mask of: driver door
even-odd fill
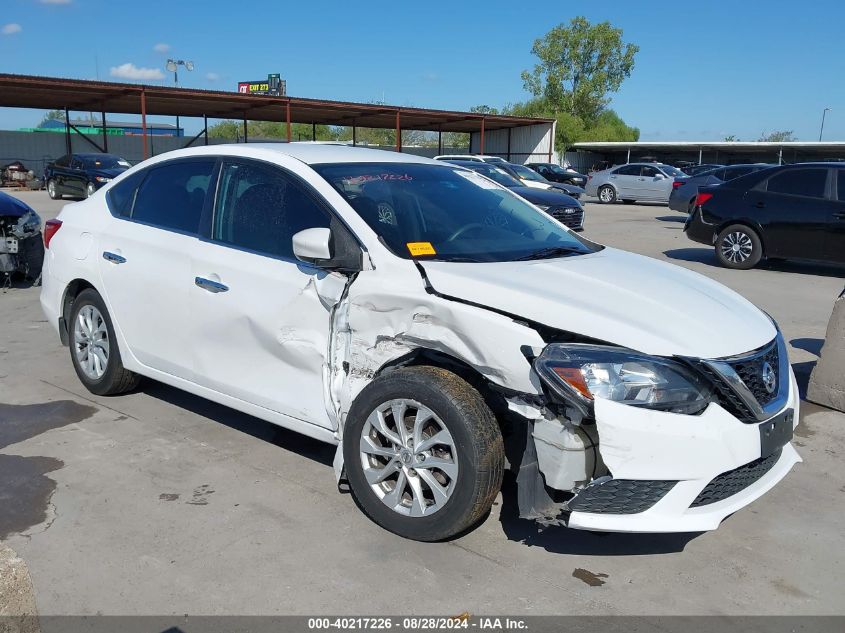
[[[192,283],[189,300],[194,321],[191,333],[195,379],[200,385],[260,407],[327,428],[333,427],[326,405],[324,378],[332,312],[346,285],[347,277],[298,261],[292,253],[292,235],[306,228],[330,227],[332,216],[317,197],[288,172],[275,165],[243,159],[227,159],[222,164],[208,238],[195,243],[192,258]]]

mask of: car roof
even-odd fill
[[[444,162],[405,153],[333,144],[285,142],[277,143],[238,143],[204,146],[177,150],[158,155],[155,159],[172,159],[182,157],[210,155],[224,155],[248,158],[270,158],[274,155],[291,157],[310,165],[332,163],[415,163],[441,165]]]
[[[103,157],[104,156],[110,156],[119,157],[118,155],[110,153],[90,152],[75,152],[71,155],[73,156],[85,158],[90,158],[94,159]]]

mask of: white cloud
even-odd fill
[[[206,75],[206,79],[209,81],[217,81],[220,79],[220,75],[217,73],[212,72],[208,72]]]
[[[171,50],[171,46],[166,43],[158,43],[154,45],[153,50],[158,53],[167,53]]]
[[[4,25],[0,28],[0,32],[4,35],[11,35],[16,34],[22,31],[22,27],[16,23],[9,23]]]
[[[42,4],[55,5],[64,5],[71,4],[73,0],[40,0],[38,1]]]
[[[140,68],[131,63],[126,63],[119,66],[111,67],[110,74],[113,77],[136,80],[159,80],[164,79],[164,74],[160,69],[154,68]]]

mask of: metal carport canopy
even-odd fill
[[[392,128],[453,132],[474,132],[553,123],[551,119],[506,116],[419,108],[290,97],[278,97],[159,86],[6,74],[0,74],[0,106],[151,115],[166,115],[333,125],[379,128]]]

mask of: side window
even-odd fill
[[[222,168],[211,237],[216,241],[234,246],[274,256],[293,259],[292,236],[301,230],[318,227],[330,228],[331,216],[302,189],[300,185],[278,168],[256,163],[226,162]]]
[[[142,170],[125,178],[120,182],[111,187],[107,195],[107,203],[112,214],[122,217],[130,217],[135,199],[135,195],[139,185],[146,175],[148,171]]]
[[[751,167],[739,167],[741,168],[736,168],[725,170],[725,176],[722,180],[730,180],[746,175],[751,172]]]
[[[215,160],[182,160],[147,169],[145,178],[137,191],[131,215],[132,219],[164,228],[193,233],[197,232],[207,191],[215,164]]]
[[[70,161],[70,157],[69,155],[65,155],[55,161],[55,165],[59,167],[65,167],[69,166]]]
[[[840,201],[845,201],[845,169],[836,169],[837,177],[837,199]]]
[[[618,168],[611,173],[617,175],[636,176],[640,175],[640,169],[641,169],[639,165],[625,165]]]
[[[726,169],[721,169],[719,170],[713,171],[711,175],[716,178],[722,181],[726,181],[728,178]]]
[[[83,165],[82,160],[76,157],[72,157],[70,164],[71,169],[83,169]]]
[[[657,168],[650,166],[643,166],[641,174],[644,177],[656,177],[657,175],[662,173]]]
[[[827,169],[790,169],[770,177],[767,184],[767,192],[818,198],[824,198],[827,174]]]

